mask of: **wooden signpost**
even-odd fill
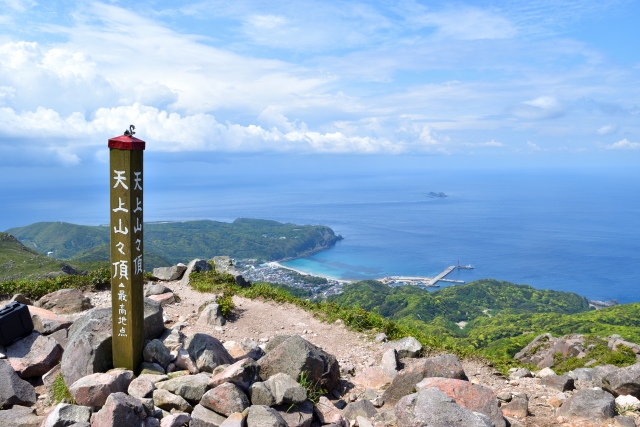
[[[131,125],[124,135],[109,139],[108,144],[110,151],[110,246],[112,309],[112,335],[113,363],[114,367],[137,371],[141,363],[144,343],[143,263],[143,153],[145,142],[133,136],[135,127]]]

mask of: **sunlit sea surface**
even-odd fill
[[[541,288],[570,291],[595,299],[625,302],[640,301],[640,174],[629,170],[568,171],[552,170],[432,170],[352,171],[339,167],[326,171],[297,169],[291,173],[260,171],[241,173],[229,167],[193,164],[180,170],[150,163],[145,173],[145,221],[208,219],[227,221],[240,217],[261,218],[300,224],[321,224],[329,226],[344,237],[335,247],[285,264],[299,270],[344,279],[372,279],[395,275],[434,276],[450,265],[471,264],[474,270],[454,270],[447,278],[468,281],[484,278],[493,278]],[[24,184],[26,189],[4,187],[0,196],[10,201],[2,216],[2,229],[34,222],[57,220],[85,224],[100,224],[108,221],[105,173],[83,181],[71,183],[63,191],[58,177],[51,183],[61,190],[35,189],[33,182]],[[437,199],[426,194],[432,192],[445,192],[448,197]]]

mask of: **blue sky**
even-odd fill
[[[101,2],[0,0],[0,166],[72,167],[107,162],[106,139],[120,134],[133,122],[151,151],[166,161],[186,161],[219,156],[258,155],[267,153],[415,157],[506,164],[639,166],[640,151],[640,2],[623,0],[451,2],[387,1],[372,2],[286,1]]]

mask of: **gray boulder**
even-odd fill
[[[163,342],[158,339],[154,339],[147,344],[144,349],[143,354],[143,358],[145,362],[153,362],[157,363],[165,369],[171,361],[171,355],[169,349],[165,346]]]
[[[260,377],[264,380],[278,373],[286,373],[295,380],[299,380],[301,373],[306,372],[307,378],[310,382],[327,391],[331,391],[337,386],[340,374],[338,362],[335,357],[305,340],[298,335],[293,335],[285,340],[259,360],[260,370]]]
[[[545,386],[562,392],[566,391],[570,391],[575,389],[574,380],[570,376],[566,375],[559,376],[557,375],[550,375],[540,379],[540,384]]]
[[[105,308],[92,310],[77,320],[69,330],[67,346],[64,351],[61,363],[62,373],[66,383],[71,384],[83,377],[98,372],[105,372],[113,367],[112,356],[111,308]],[[164,331],[164,325],[162,317],[162,309],[160,303],[144,298],[144,319],[145,339],[154,339]]]
[[[278,412],[277,410],[266,406],[258,405],[254,405],[249,408],[247,419],[247,427],[288,427],[286,422]]]
[[[585,382],[591,382],[593,379],[593,369],[591,368],[578,368],[571,371],[566,374],[575,380],[577,380]]]
[[[496,427],[506,427],[507,424],[497,400],[496,396],[491,388],[473,384],[467,381],[457,379],[434,377],[424,379],[416,385],[416,390],[419,391],[429,388],[437,388],[453,399],[458,404],[472,411],[484,414],[490,418]]]
[[[21,379],[8,362],[4,360],[0,360],[0,407],[5,408],[14,405],[30,406],[36,403],[36,395],[34,387],[29,383]]]
[[[609,374],[618,370],[619,368],[613,365],[598,365],[593,368],[592,373],[592,384],[595,386],[602,387],[602,379]]]
[[[456,404],[454,400],[438,389],[432,388],[428,388],[417,393],[405,396],[399,401],[395,407],[395,411],[398,422],[398,426],[409,427],[429,426],[430,427],[449,427],[453,426],[476,427],[494,427],[493,423],[486,415],[477,413]]]
[[[126,370],[118,369],[103,373],[95,373],[79,379],[69,387],[69,391],[78,404],[85,406],[99,407],[104,405],[108,396],[113,393],[121,392],[126,393],[133,378],[133,372]]]
[[[29,306],[32,305],[32,301],[30,299],[19,293],[15,294],[14,294],[12,298],[7,302],[9,303],[14,302],[18,302]]]
[[[186,413],[179,413],[177,412],[162,418],[161,427],[179,427],[184,425],[191,420],[191,416]]]
[[[95,309],[77,320],[69,330],[69,339],[61,360],[61,369],[66,384],[72,384],[82,377],[98,372],[105,372],[113,367],[111,341],[111,308]]]
[[[615,400],[613,396],[604,390],[596,389],[581,389],[576,392],[564,402],[557,412],[558,416],[577,417],[601,420],[613,418],[615,414]]]
[[[602,378],[602,388],[603,388],[611,393],[616,397],[619,395],[631,395],[637,398],[640,398],[640,363],[636,363],[636,364],[623,368],[618,369],[608,374]]]
[[[258,405],[271,406],[275,405],[275,399],[273,395],[263,382],[257,382],[252,384],[249,390],[249,394],[252,405]]]
[[[238,360],[246,358],[250,358],[255,360],[259,360],[265,353],[263,349],[259,347],[259,345],[254,339],[247,338],[242,341],[238,342],[234,341],[225,341],[223,345],[230,355],[236,360]]]
[[[65,427],[73,425],[76,423],[87,423],[90,421],[91,413],[91,407],[74,405],[63,403],[59,403],[47,417],[43,427]]]
[[[233,264],[232,259],[228,256],[215,256],[213,260],[215,267],[217,273],[229,274],[233,276],[236,284],[241,287],[245,287],[251,285],[243,277]]]
[[[48,294],[39,299],[35,304],[36,307],[40,307],[58,314],[68,314],[77,313],[92,308],[92,306],[89,298],[85,296],[77,289],[63,289]]]
[[[211,303],[204,307],[197,322],[198,325],[207,326],[222,326],[226,323],[226,319],[223,316],[221,310],[220,305],[216,303]]]
[[[200,405],[196,405],[191,414],[191,421],[188,427],[220,427],[225,421],[225,416],[220,415],[215,412],[208,409],[199,404]]]
[[[209,388],[209,377],[205,374],[198,374],[196,375],[187,375],[181,376],[162,382],[156,383],[156,388],[166,390],[183,398],[193,404],[198,403]]]
[[[153,391],[153,401],[155,406],[164,410],[168,412],[172,410],[178,410],[176,411],[191,413],[194,408],[182,397],[176,395],[166,390],[162,389],[157,389]]]
[[[264,383],[265,387],[269,390],[275,401],[275,405],[290,404],[299,404],[305,402],[307,399],[307,392],[301,385],[290,376],[284,373],[278,373],[268,378]]]
[[[220,341],[209,335],[197,333],[187,339],[185,346],[189,354],[194,360],[199,371],[212,372],[217,366],[222,365],[231,364],[235,361],[228,353]]]
[[[392,348],[396,350],[398,354],[398,357],[403,358],[408,357],[410,358],[417,357],[422,349],[421,343],[413,337],[406,337],[396,341],[388,342],[384,344],[384,348]]]
[[[223,383],[229,382],[234,384],[245,392],[247,392],[252,384],[260,379],[259,375],[260,367],[253,359],[247,358],[239,361],[227,367],[223,370],[212,377],[210,381],[210,386],[215,387]]]
[[[200,402],[201,405],[222,415],[227,416],[233,413],[242,412],[251,405],[245,393],[239,388],[233,384],[229,383],[224,383],[205,393]]]
[[[113,393],[108,397],[104,406],[97,412],[91,416],[91,427],[144,427],[144,420],[147,416],[146,412],[142,404],[139,400],[124,393]]]
[[[182,264],[179,264],[174,266],[168,267],[161,267],[153,269],[153,275],[160,280],[165,281],[169,281],[180,280],[184,274],[188,267]]]
[[[55,339],[40,334],[39,332],[33,331],[30,335],[17,341],[6,348],[6,355],[10,364],[22,379],[27,378],[42,376],[56,365],[61,359],[63,352],[62,348]]]
[[[180,282],[180,286],[189,286],[190,282],[189,277],[192,272],[206,271],[210,271],[214,268],[206,261],[201,259],[194,259],[188,264],[186,269]]]
[[[144,297],[148,297],[156,295],[161,295],[167,293],[172,293],[172,290],[165,286],[165,285],[152,282],[150,282],[150,283],[144,286]]]
[[[35,408],[28,408],[17,405],[10,409],[0,410],[0,426],[22,427],[39,427],[42,423],[45,417],[35,415]]]
[[[349,420],[356,420],[359,415],[365,418],[369,419],[373,417],[377,414],[377,411],[373,405],[369,400],[364,399],[358,401],[347,404],[343,411],[344,416]]]
[[[285,405],[277,406],[272,409],[276,410],[286,423],[288,427],[310,427],[313,420],[313,404],[308,401],[303,402],[303,403],[295,405]]]
[[[383,395],[383,400],[387,403],[394,403],[403,397],[413,392],[417,384],[425,378],[432,377],[439,377],[466,380],[468,379],[460,362],[457,356],[449,354],[423,359],[409,367],[399,371],[392,381],[390,386],[386,389]]]
[[[73,322],[67,318],[59,315],[49,310],[42,308],[33,306],[29,306],[29,310],[34,328],[37,331],[44,335],[48,335],[60,330],[67,329],[71,326]]]
[[[156,388],[154,382],[147,378],[143,377],[139,377],[131,381],[127,390],[127,393],[131,396],[141,399],[151,396],[153,392]]]

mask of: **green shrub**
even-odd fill
[[[59,373],[54,380],[52,384],[52,403],[55,405],[66,399],[66,401],[72,404],[76,404],[76,403],[73,397],[70,393],[66,385],[63,377],[61,373]]]
[[[235,306],[233,300],[232,295],[228,292],[224,292],[223,295],[216,300],[220,307],[222,316],[228,318],[232,311]]]
[[[302,371],[299,380],[299,384],[306,390],[307,394],[307,400],[313,403],[314,405],[317,404],[321,396],[327,392],[324,389],[320,388],[318,382],[315,383],[309,379],[307,371]]]
[[[632,349],[623,345],[619,345],[615,351],[608,349],[607,341],[602,338],[594,336],[586,336],[584,345],[585,347],[594,346],[591,350],[587,352],[586,356],[581,358],[573,357],[566,358],[560,353],[554,354],[554,371],[560,375],[567,372],[575,369],[584,367],[586,362],[592,360],[596,360],[595,365],[611,364],[620,367],[628,366],[636,363],[636,356]]]
[[[30,299],[37,299],[49,293],[59,290],[68,288],[92,291],[110,286],[110,273],[109,269],[103,268],[88,273],[87,275],[65,275],[50,279],[36,280],[27,280],[5,281],[0,283],[0,296],[9,297],[19,292]]]

